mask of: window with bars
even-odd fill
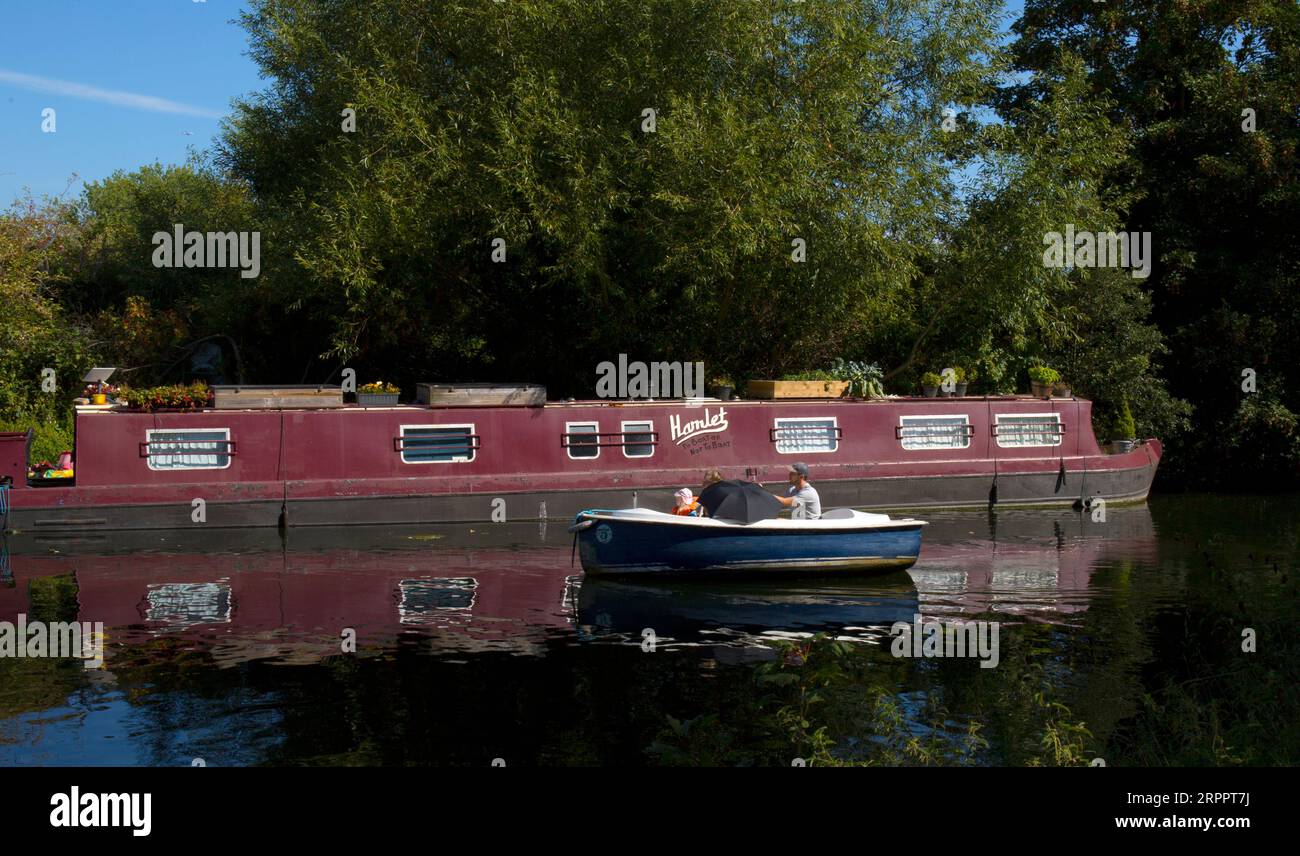
[[[207,429],[150,429],[146,431],[146,441],[140,445],[141,457],[146,458],[149,469],[166,471],[174,470],[223,469],[230,466],[232,456],[235,452],[230,430],[226,428]]]
[[[953,449],[969,448],[973,429],[966,415],[954,415],[901,416],[897,434],[904,450]]]
[[[479,438],[472,423],[453,425],[437,425],[401,426],[400,436],[395,443],[404,463],[421,464],[464,462],[474,461],[479,445]]]
[[[776,452],[783,454],[807,454],[832,453],[837,450],[841,432],[834,417],[816,417],[812,418],[777,418],[774,422],[775,426],[772,430],[772,438],[776,445]]]
[[[1039,414],[1000,414],[995,417],[994,433],[999,447],[1006,448],[1041,447],[1061,446],[1064,430],[1058,413],[1041,413]]]
[[[600,439],[598,422],[567,422],[565,429],[565,441],[568,457],[572,459],[591,459],[598,458],[600,453]]]
[[[626,457],[633,458],[651,457],[655,453],[655,438],[652,421],[625,421],[621,423],[622,434],[623,452]]]

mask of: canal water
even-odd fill
[[[564,524],[551,522],[273,532],[135,533],[80,539],[10,535],[0,554],[0,622],[102,622],[102,665],[49,657],[0,657],[0,765],[798,765],[802,764],[1175,765],[1293,764],[1300,761],[1300,655],[1296,630],[1300,553],[1300,497],[1172,496],[1099,514],[1066,509],[928,513],[922,557],[910,572],[847,580],[673,583],[584,580]],[[968,621],[990,646],[963,658],[898,643],[895,622],[952,628]]]

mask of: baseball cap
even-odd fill
[[[806,479],[809,477],[809,469],[807,465],[801,462],[795,462],[790,465],[789,470],[791,472],[796,473]]]

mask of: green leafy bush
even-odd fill
[[[1048,367],[1039,365],[1040,366],[1032,366],[1027,370],[1031,381],[1042,384],[1055,384],[1060,378],[1060,374],[1055,370]]]
[[[937,387],[942,383],[942,378],[937,374],[933,372],[926,372],[921,375],[920,382],[923,387]]]
[[[1127,401],[1124,401],[1116,413],[1110,431],[1111,439],[1131,439],[1136,437],[1137,431],[1135,421],[1132,415]]]
[[[19,417],[14,419],[0,420],[0,432],[23,432],[30,429],[34,432],[30,452],[29,463],[35,464],[44,461],[55,462],[62,451],[73,450],[75,418],[73,412],[66,412],[53,419]]]

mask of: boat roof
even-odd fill
[[[270,410],[323,410],[352,412],[389,411],[404,412],[455,409],[524,409],[541,407],[551,409],[580,407],[589,408],[634,407],[737,407],[815,405],[861,405],[882,406],[894,404],[949,406],[960,402],[1047,401],[1037,396],[1017,394],[961,397],[889,396],[877,399],[834,397],[812,398],[742,399],[724,400],[710,397],[642,399],[583,399],[549,400],[544,405],[440,403],[434,404],[406,404],[371,406],[346,403],[340,406],[314,407],[309,405],[255,408],[201,408],[190,411],[165,411],[201,413],[264,412]],[[100,405],[76,405],[76,411],[83,413],[139,413],[143,411],[110,404]],[[1087,401],[1080,398],[1054,398],[1050,401]]]

